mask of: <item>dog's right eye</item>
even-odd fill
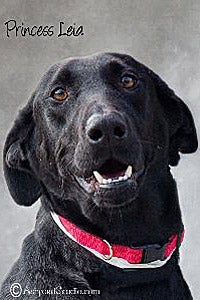
[[[66,100],[68,96],[68,95],[67,91],[62,88],[58,88],[56,89],[51,93],[51,97],[57,101],[62,102]]]

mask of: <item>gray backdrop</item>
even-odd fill
[[[95,1],[61,0],[57,1],[39,0],[32,1],[28,0],[0,0],[0,65],[0,141],[1,153],[6,134],[9,129],[18,109],[23,106],[34,89],[41,76],[48,66],[64,57],[78,55],[87,55],[94,52],[105,51],[127,52],[150,67],[169,83],[179,96],[183,98],[189,106],[193,113],[197,128],[199,128],[200,70],[200,0],[175,0],[171,1],[153,0],[136,1],[108,0]],[[184,274],[192,290],[195,299],[200,299],[200,294],[198,285],[200,281],[200,257],[199,252],[200,246],[199,229],[200,225],[199,180],[199,153],[182,156],[179,167],[172,169],[177,180],[183,217],[186,229],[186,236],[181,251],[181,263]],[[1,230],[0,239],[0,281],[4,277],[19,254],[23,238],[33,229],[36,212],[39,206],[39,202],[29,209],[17,206],[10,197],[2,175],[0,181],[1,206],[0,211]],[[7,38],[4,23],[10,19],[16,19],[19,26],[22,21],[26,25],[54,25],[57,34],[58,22],[63,21],[68,26],[74,23],[84,26],[85,35],[77,37],[57,37],[55,33],[52,37],[15,37]]]

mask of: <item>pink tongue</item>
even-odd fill
[[[121,176],[124,176],[125,175],[125,171],[118,171],[118,172],[107,174],[101,174],[104,179],[108,179],[111,178],[112,179],[117,178]]]

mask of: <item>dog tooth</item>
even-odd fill
[[[126,180],[129,178],[127,175],[124,175],[123,179]]]
[[[93,173],[95,177],[100,184],[102,184],[104,179],[103,178],[101,175],[102,174],[98,174],[100,173],[96,171],[93,171]]]
[[[109,182],[107,180],[103,178],[102,184],[106,184],[105,185]]]
[[[130,164],[127,168],[126,172],[125,173],[125,177],[126,175],[129,179],[131,177],[132,173],[132,167]]]
[[[110,184],[112,181],[112,179],[110,178],[106,181]]]
[[[123,180],[123,176],[120,176],[118,179],[118,181],[122,181]]]

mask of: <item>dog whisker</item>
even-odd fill
[[[145,140],[143,139],[142,138],[141,143],[144,143],[152,145],[158,148],[159,146],[159,148],[163,148],[163,147],[154,141],[149,140]]]
[[[113,207],[111,207],[109,217],[109,223],[113,222],[112,221],[113,211]]]
[[[88,215],[94,212],[95,208],[96,210],[97,208],[96,204],[92,202],[93,203],[90,203],[87,207],[85,211],[86,215]]]
[[[121,222],[122,225],[124,223],[122,209],[120,208],[117,210],[119,211],[119,215]]]

